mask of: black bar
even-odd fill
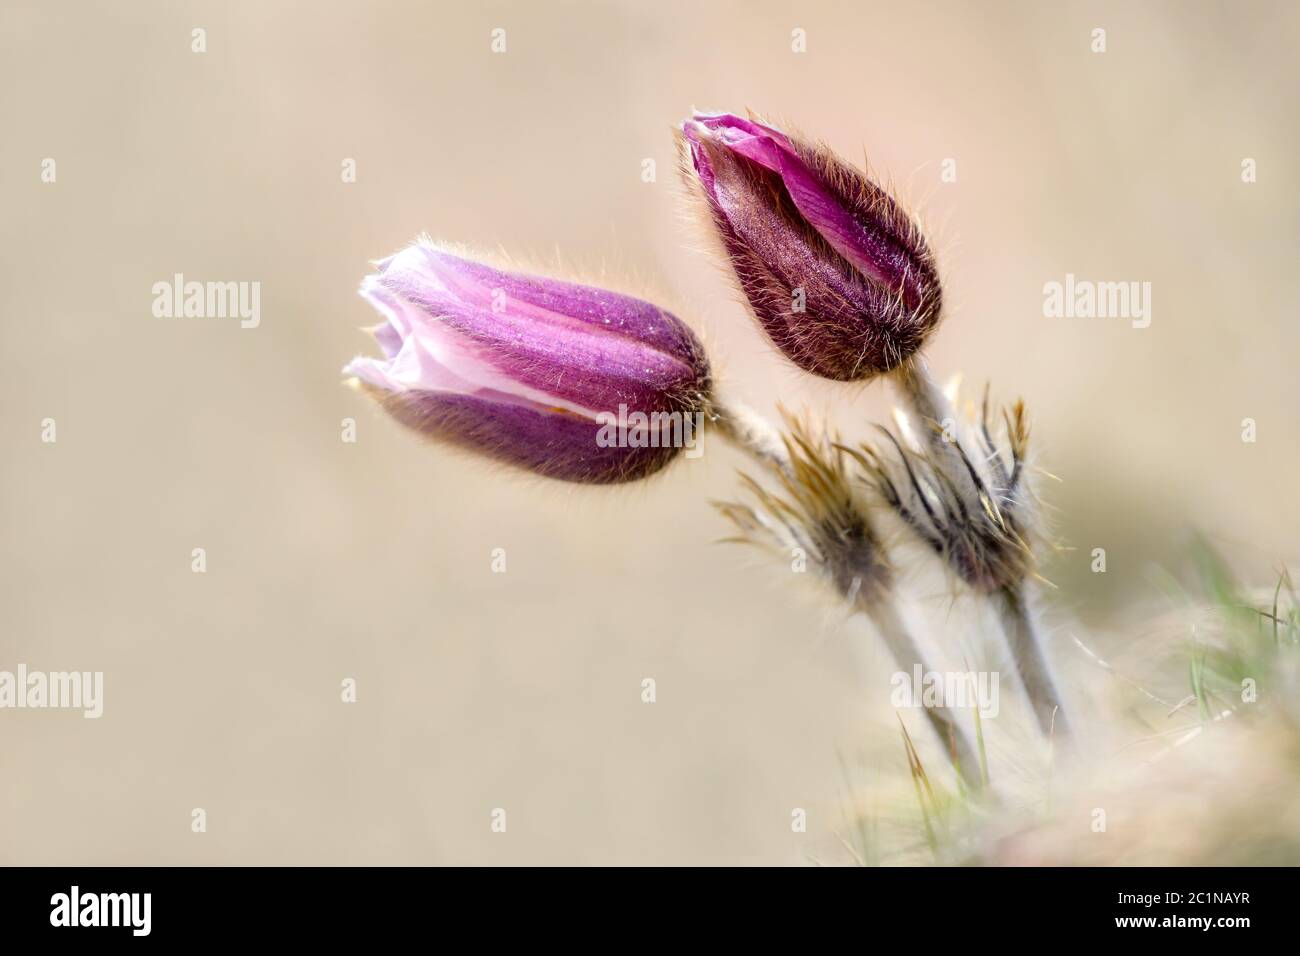
[[[823,931],[843,930],[877,942],[898,930],[926,940],[939,933],[994,942],[1003,933],[1038,929],[1058,935],[1035,937],[1039,941],[1126,937],[1140,945],[1167,940],[1182,945],[1195,935],[1230,946],[1256,932],[1279,933],[1291,926],[1296,872],[1286,869],[864,869],[791,871],[674,869],[542,872],[526,869],[66,868],[1,869],[0,916],[7,942],[23,939],[88,943],[142,939],[205,943],[279,938],[371,941],[423,931],[450,942],[460,931],[472,930],[487,939],[509,931],[538,931],[535,943],[594,932],[596,925],[669,941],[663,932],[697,926],[707,937],[812,940]],[[118,926],[67,926],[74,885],[80,902],[79,919],[118,916]],[[130,908],[120,895],[105,902],[100,894],[134,894]],[[148,935],[143,934],[144,895],[148,893]]]

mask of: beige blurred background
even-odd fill
[[[1180,563],[1191,527],[1200,527],[1265,584],[1280,561],[1296,559],[1297,400],[1297,6],[1291,3],[314,3],[8,0],[0,9],[0,299],[4,353],[0,669],[103,670],[104,717],[59,711],[0,711],[0,863],[800,863],[835,855],[844,757],[860,744],[866,632],[759,554],[712,543],[725,532],[705,500],[730,495],[739,458],[719,445],[642,487],[592,491],[521,478],[420,443],[339,384],[340,365],[370,344],[356,329],[374,319],[355,291],[368,263],[421,233],[597,271],[670,304],[706,335],[731,391],[770,411],[776,400],[829,412],[851,433],[888,413],[887,392],[809,383],[770,353],[682,214],[670,128],[693,106],[780,116],[909,188],[939,238],[950,312],[929,351],[937,370],[1030,402],[1040,463],[1062,479],[1045,488],[1065,551],[1050,563],[1055,613],[1109,631],[1136,628],[1155,597],[1149,569]],[[244,331],[233,320],[153,318],[151,285],[179,271],[191,280],[261,281],[261,327]],[[1043,318],[1042,285],[1065,276],[1152,282],[1152,324]],[[1108,574],[1089,574],[1091,548],[1107,548]],[[793,807],[808,809],[808,834],[790,832]],[[491,549],[506,549],[508,573],[490,573]],[[1092,28],[1107,30],[1107,52],[1089,52]],[[191,53],[191,29],[206,29],[207,53]],[[357,680],[357,703],[340,702],[342,679]],[[490,832],[492,809],[507,810],[507,833]],[[56,419],[57,444],[41,443],[42,419]],[[191,573],[193,548],[206,548],[208,572]],[[340,440],[345,417],[358,419],[357,443]],[[1257,420],[1258,442],[1240,441],[1244,417]],[[1257,160],[1258,182],[1240,181],[1245,157]],[[191,809],[202,807],[208,832],[191,833]],[[657,681],[657,703],[640,702],[645,677]],[[495,27],[506,29],[506,53],[489,51]],[[807,53],[791,52],[793,29],[806,30]],[[956,160],[957,182],[939,181],[944,159]],[[41,182],[43,159],[57,161],[57,182]]]

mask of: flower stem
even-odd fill
[[[1071,734],[1028,596],[1027,567],[1015,561],[990,562],[1003,572],[991,581],[981,578],[974,582],[977,591],[987,594],[1003,626],[1011,656],[1040,727],[1049,739],[1069,741]],[[987,488],[968,465],[971,455],[959,449],[962,431],[958,428],[950,440],[933,427],[917,429],[935,467],[958,500],[952,511],[956,524],[966,526],[963,536],[976,541],[982,537],[971,523],[981,521],[988,510],[985,499],[989,497]],[[894,375],[907,407],[923,422],[942,423],[945,418],[956,418],[948,398],[932,378],[923,359],[916,357],[903,364]],[[1005,508],[1004,498],[1015,496],[1019,462],[1013,467],[1002,466],[1006,487],[993,487],[992,499]],[[1024,535],[1015,534],[1013,548],[1029,549]],[[953,566],[961,574],[961,566]]]
[[[958,724],[953,712],[941,706],[927,706],[923,709],[935,733],[939,736],[950,759],[966,784],[973,792],[984,789],[986,770],[979,759],[966,729]],[[923,672],[929,672],[919,647],[899,615],[893,602],[885,596],[868,603],[860,599],[855,603],[872,621],[898,667],[907,668],[919,663]],[[914,693],[920,694],[920,688],[915,688]]]
[[[1006,587],[992,594],[992,601],[1003,624],[1010,650],[1022,683],[1043,733],[1051,740],[1070,741],[1071,729],[1061,705],[1061,699],[1045,653],[1040,633],[1023,584],[1017,587]]]
[[[900,365],[893,373],[895,383],[919,418],[941,421],[949,402],[933,378],[923,357],[917,355]]]
[[[715,401],[711,410],[711,422],[728,441],[750,455],[765,467],[788,475],[792,472],[789,454],[779,430],[760,414],[742,403],[722,403]]]

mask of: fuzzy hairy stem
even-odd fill
[[[1002,623],[1010,649],[1022,683],[1043,733],[1054,741],[1070,742],[1071,732],[1044,648],[1040,632],[1024,586],[1017,588],[1005,588],[994,593],[991,597]]]
[[[949,403],[938,385],[934,381],[923,358],[918,355],[901,364],[894,372],[894,380],[914,411],[920,418],[941,421],[945,415]]]
[[[744,473],[741,478],[756,503],[717,502],[719,509],[741,532],[740,540],[774,546],[779,550],[801,549],[816,565],[852,610],[864,613],[873,623],[898,667],[930,669],[896,609],[891,597],[893,575],[881,543],[863,503],[855,494],[847,464],[851,456],[833,435],[814,429],[807,423],[787,416],[788,433],[779,432],[751,410],[736,406],[714,408],[713,419],[729,437],[773,474],[779,487],[773,491]],[[966,732],[948,711],[925,707],[928,719],[970,790],[982,789],[984,770]]]
[[[711,422],[728,441],[750,455],[764,467],[786,475],[791,475],[791,464],[788,450],[782,439],[781,432],[765,418],[753,409],[741,403],[723,403],[715,401],[711,409]]]
[[[873,622],[897,667],[906,668],[919,663],[924,673],[929,671],[919,647],[899,615],[892,601],[885,597],[868,601],[861,596],[845,595]],[[983,769],[967,730],[955,719],[955,714],[942,706],[931,707],[927,706],[922,708],[950,759],[971,791],[983,790]]]
[[[1026,432],[1013,439],[1013,464],[1003,465],[997,458],[987,431],[987,411],[984,424],[984,441],[995,478],[1006,479],[1005,495],[995,484],[991,487],[970,464],[974,457],[959,444],[964,438],[960,428],[949,438],[932,424],[957,420],[950,402],[931,376],[923,359],[917,357],[902,365],[895,374],[899,389],[909,410],[921,420],[918,435],[927,446],[929,458],[946,483],[958,506],[952,510],[958,523],[971,530],[971,540],[980,540],[974,526],[992,509],[1000,514],[1001,527],[1014,527],[1014,503],[1019,494],[1016,483],[1022,472],[1021,457]],[[987,595],[1001,621],[1013,663],[1043,733],[1053,740],[1069,741],[1070,729],[1042,641],[1042,636],[1028,597],[1028,583],[1032,568],[1032,554],[1018,531],[1012,536],[992,538],[1000,549],[989,552],[1006,559],[986,564],[995,574],[970,575],[970,567],[954,566],[957,571],[965,570],[976,591]]]
[[[916,436],[924,444],[935,459],[946,464],[945,475],[963,495],[975,497],[978,491],[970,474],[964,466],[957,446],[960,436],[945,438],[941,428],[925,427],[930,422],[943,426],[946,421],[955,421],[956,415],[951,403],[939,385],[933,379],[923,358],[916,356],[901,365],[895,373],[895,380],[909,410],[918,418]]]

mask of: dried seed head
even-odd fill
[[[954,573],[978,591],[991,592],[1017,585],[1034,573],[1032,539],[1036,515],[1026,477],[1025,456],[1028,444],[1028,428],[1023,401],[1004,410],[1006,453],[997,447],[990,426],[987,388],[979,415],[959,413],[918,368],[908,367],[901,374],[902,387],[920,420],[914,433],[906,416],[899,416],[898,434],[882,427],[885,448],[865,443],[848,452],[863,466],[871,484],[893,511],[946,562]]]
[[[858,500],[847,467],[846,454],[832,438],[816,438],[806,424],[787,416],[788,433],[783,436],[789,460],[789,471],[774,470],[782,490],[773,493],[748,475],[740,476],[755,503],[717,502],[713,503],[741,532],[733,540],[766,546],[788,557],[796,547],[851,601],[871,602],[888,591],[891,583],[891,571],[881,543]]]

